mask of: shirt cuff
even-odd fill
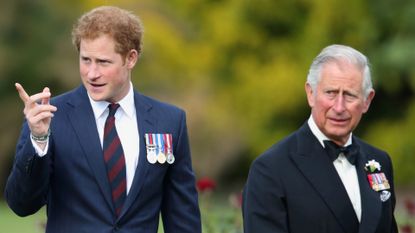
[[[36,152],[39,157],[42,157],[47,154],[49,142],[49,140],[46,141],[46,144],[44,149],[42,150],[32,138],[31,137],[31,141],[34,148]]]

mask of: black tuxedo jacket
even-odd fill
[[[352,141],[358,144],[360,149],[356,166],[361,195],[362,211],[361,222],[359,222],[345,188],[334,166],[326,152],[318,140],[312,133],[306,122],[300,129],[272,147],[254,161],[251,167],[244,191],[243,200],[244,233],[280,233],[284,232],[295,233],[386,233],[397,232],[397,228],[393,213],[395,205],[395,197],[393,185],[393,178],[391,161],[387,153],[371,146],[354,136]],[[365,166],[368,161],[373,159],[381,165],[381,172],[384,173],[390,185],[389,189],[383,191],[375,191],[369,183]]]
[[[11,209],[21,216],[33,214],[44,205],[47,205],[47,222],[46,233],[104,233],[117,232],[156,233],[159,223],[160,212],[163,217],[164,232],[199,233],[201,229],[197,192],[195,188],[195,179],[191,164],[190,152],[184,111],[170,105],[157,101],[134,92],[134,99],[140,140],[136,142],[140,144],[139,160],[131,188],[120,215],[116,217],[111,197],[111,191],[107,176],[104,160],[93,111],[85,88],[82,86],[72,91],[52,99],[51,103],[58,109],[52,120],[48,153],[43,157],[37,156],[30,140],[28,126],[25,122],[17,147],[14,165],[7,182],[5,195]],[[175,160],[173,164],[151,164],[146,160],[145,133],[172,133]]]

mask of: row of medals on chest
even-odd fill
[[[170,164],[174,163],[175,159],[175,158],[171,150],[171,148],[167,148],[165,151],[163,147],[158,147],[158,149],[156,144],[148,144],[147,146],[146,144],[147,150],[147,160],[152,164],[156,163],[157,162],[161,164],[163,164],[166,162]]]

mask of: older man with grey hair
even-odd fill
[[[366,143],[352,133],[359,123],[363,114],[367,112],[375,93],[372,84],[368,60],[365,55],[350,47],[342,45],[332,45],[323,49],[311,64],[305,87],[308,103],[311,109],[311,116],[298,130],[274,145],[256,159],[252,164],[244,191],[243,201],[244,233],[280,233],[385,233],[398,232],[394,216],[395,200],[391,159],[387,153]]]

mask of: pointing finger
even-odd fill
[[[15,83],[15,86],[17,90],[22,101],[25,102],[29,100],[29,96],[26,92],[21,84],[17,83]]]

